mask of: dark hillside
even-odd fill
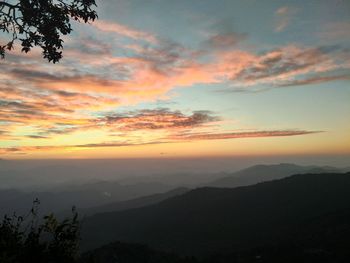
[[[279,179],[280,179],[296,174],[301,174],[310,173],[314,174],[323,173],[338,173],[345,172],[337,168],[326,166],[302,166],[294,164],[282,163],[281,164],[265,165],[257,165],[241,170],[230,175],[216,180],[208,184],[209,186],[218,187],[228,187],[232,188],[235,187],[252,185],[257,183]]]
[[[326,218],[333,213],[341,213],[346,215],[350,208],[350,173],[345,174],[314,174],[296,175],[283,179],[235,189],[225,188],[200,188],[189,192],[183,195],[168,199],[158,204],[137,209],[100,214],[87,218],[83,225],[83,249],[92,248],[117,240],[146,243],[158,249],[163,249],[189,255],[194,254],[198,255],[209,254],[213,252],[251,248],[255,246],[266,246],[297,239],[299,235],[303,237],[319,232],[323,234],[322,222]],[[312,220],[318,223],[312,224]]]

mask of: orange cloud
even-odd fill
[[[284,131],[241,133],[215,133],[210,129],[215,126],[216,131],[221,129],[219,121],[208,112],[186,114],[169,110],[153,110],[106,115],[106,112],[116,112],[116,108],[144,102],[152,102],[169,96],[169,91],[180,87],[184,88],[199,84],[225,83],[233,90],[238,86],[248,90],[260,83],[271,87],[282,86],[303,85],[349,78],[345,75],[328,75],[316,78],[309,74],[330,73],[338,69],[349,69],[350,65],[344,51],[340,51],[338,47],[321,47],[311,48],[292,45],[285,46],[261,53],[239,49],[236,44],[246,36],[230,32],[209,36],[204,48],[196,50],[187,48],[182,45],[169,40],[160,40],[154,35],[117,24],[100,21],[95,26],[96,30],[113,33],[135,40],[136,44],[128,44],[120,47],[128,55],[114,54],[111,45],[88,39],[81,44],[73,41],[65,52],[69,57],[60,64],[53,67],[40,61],[34,56],[23,60],[20,53],[8,57],[7,64],[0,64],[0,123],[10,127],[1,133],[2,138],[9,140],[26,136],[33,139],[45,139],[55,134],[71,134],[86,131],[102,131],[108,134],[119,131],[131,133],[140,130],[158,130],[160,139],[165,138],[177,141],[181,138],[173,132],[180,130],[188,130],[188,134],[182,135],[181,140],[204,140],[255,137],[289,136],[313,133],[312,132]],[[14,132],[24,126],[33,128],[37,133],[23,135],[19,135]],[[279,10],[281,15],[287,11]]]
[[[168,138],[150,141],[139,142],[123,141],[119,141],[83,144],[53,146],[49,145],[41,146],[6,147],[0,148],[0,153],[4,154],[13,153],[26,153],[38,151],[46,151],[59,150],[92,148],[111,147],[120,147],[133,146],[148,145],[157,144],[172,143],[188,141],[205,140],[237,139],[238,138],[251,138],[274,137],[280,137],[301,135],[305,135],[310,134],[319,133],[319,131],[305,131],[285,130],[283,131],[265,131],[243,132],[236,132],[224,133],[212,134],[208,133],[186,134],[169,136]]]

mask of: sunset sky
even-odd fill
[[[0,158],[88,158],[222,156],[323,154],[350,155],[350,1],[344,0],[296,0],[290,1],[240,0],[99,0],[97,11],[100,19],[90,25],[74,23],[74,32],[65,38],[63,58],[57,65],[50,64],[41,58],[40,49],[23,55],[18,47],[0,63]],[[7,35],[0,35],[0,40],[6,39]]]

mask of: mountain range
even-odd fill
[[[153,194],[144,196],[137,198],[124,201],[114,202],[103,205],[92,207],[79,209],[79,215],[84,217],[85,216],[106,212],[120,211],[147,206],[158,203],[172,197],[186,193],[190,189],[182,187],[179,187],[166,192]],[[69,215],[71,211],[66,211],[65,215]]]
[[[350,168],[344,168],[342,169],[329,166],[302,166],[294,164],[284,163],[279,164],[265,165],[256,165],[239,171],[227,176],[218,179],[211,182],[207,184],[208,186],[221,187],[232,187],[245,186],[255,184],[261,182],[284,178],[295,174],[312,173],[338,173],[350,171]]]
[[[54,212],[64,216],[73,206],[77,207],[82,216],[97,213],[124,210],[154,204],[172,196],[184,192],[186,188],[193,188],[205,186],[224,187],[232,187],[250,185],[265,181],[287,177],[293,174],[310,173],[342,172],[347,170],[331,167],[303,166],[292,164],[275,164],[273,165],[258,165],[247,168],[234,173],[218,173],[210,176],[206,173],[200,181],[195,185],[193,181],[201,176],[190,174],[187,176],[183,173],[175,179],[176,175],[165,175],[164,178],[158,177],[150,177],[148,181],[144,178],[133,177],[129,180],[111,181],[97,180],[83,181],[83,183],[61,183],[57,182],[54,186],[36,189],[19,187],[19,188],[0,189],[0,215],[13,213],[22,214],[26,213],[30,208],[33,200],[37,198],[41,201],[40,210],[43,213]],[[13,178],[5,171],[1,172],[0,179],[5,181],[4,188],[7,182],[14,180],[18,180],[23,177],[30,176],[33,172],[37,173],[32,183],[34,185],[38,185],[38,181],[45,182],[53,177],[60,177],[55,174],[48,176],[50,167],[54,169],[57,173],[62,173],[67,167],[56,170],[51,166],[46,166],[42,172],[35,169],[30,171],[12,174]],[[75,166],[70,170],[73,174],[78,171]],[[171,184],[166,184],[166,182],[171,182]]]
[[[43,191],[26,191],[14,189],[8,189],[0,190],[0,215],[16,213],[19,214],[26,214],[31,208],[33,200],[38,198],[40,201],[40,212],[44,214],[49,213],[59,213],[65,210],[68,210],[74,206],[79,210],[104,205],[110,203],[120,202],[146,196],[152,195],[169,191],[174,187],[155,182],[134,184],[132,185],[123,185],[117,182],[101,181],[87,184],[67,186],[64,190],[60,188]]]
[[[350,173],[329,173],[327,174],[303,174],[245,187],[231,188],[221,188],[207,187],[195,189],[181,195],[173,197],[154,205],[128,210],[97,214],[86,218],[83,223],[82,240],[82,249],[88,249],[95,248],[113,241],[118,241],[145,243],[155,248],[187,255],[206,255],[216,252],[224,252],[261,246],[277,244],[291,240],[297,240],[299,236],[303,237],[335,232],[339,226],[349,231],[350,191]],[[328,224],[333,219],[341,219],[340,225]],[[323,224],[323,228],[314,227]]]

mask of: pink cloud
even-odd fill
[[[297,9],[288,6],[284,6],[276,10],[275,15],[276,20],[275,27],[275,32],[281,32],[285,30],[289,25],[291,21],[297,12]]]
[[[118,23],[101,20],[98,20],[92,24],[95,28],[103,32],[115,33],[123,36],[137,40],[143,40],[153,44],[155,44],[158,42],[156,37],[153,34],[135,29]]]
[[[349,69],[350,65],[345,55],[336,48],[313,47],[313,48],[291,45],[284,46],[261,53],[239,49],[235,44],[240,40],[239,36],[232,34],[221,35],[210,39],[211,48],[203,50],[190,49],[171,41],[159,40],[154,35],[114,24],[105,24],[103,21],[95,27],[101,31],[112,31],[125,37],[139,40],[137,44],[128,45],[124,48],[131,52],[128,56],[114,55],[110,45],[88,40],[81,50],[74,46],[65,50],[68,58],[54,68],[38,61],[36,57],[23,59],[18,55],[10,56],[6,66],[1,64],[0,93],[3,102],[0,111],[0,119],[9,123],[11,130],[1,135],[10,140],[13,129],[22,125],[36,127],[40,136],[69,133],[87,130],[102,130],[102,120],[94,117],[102,112],[112,111],[121,106],[126,106],[143,102],[150,102],[169,97],[169,92],[176,88],[184,88],[199,84],[224,83],[233,90],[238,86],[248,90],[253,86],[263,84],[271,87],[301,85],[348,79],[345,75],[341,76],[329,75],[337,69]],[[103,130],[126,131],[157,129],[170,132],[173,139],[177,140],[171,130],[182,128],[190,129],[192,133],[187,139],[217,139],[266,136],[264,137],[302,135],[297,131],[280,131],[257,133],[210,133],[200,134],[202,126],[212,123],[197,119],[200,115],[169,112],[151,112],[147,115],[125,116],[116,122],[107,123]],[[309,74],[327,73],[327,75],[315,78]],[[283,9],[277,12],[281,15],[288,11]],[[153,43],[145,46],[144,41]]]

